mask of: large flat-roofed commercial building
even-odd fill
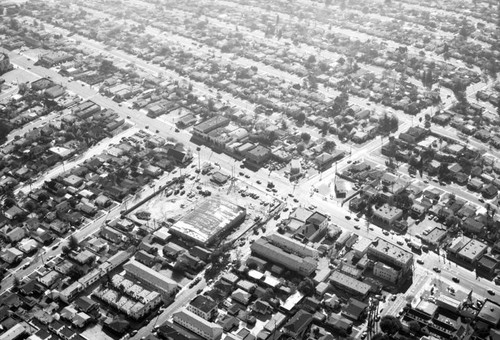
[[[388,204],[384,204],[379,208],[374,210],[373,215],[373,221],[377,223],[382,225],[391,226],[398,220],[402,217],[403,213],[401,209],[394,207]]]
[[[413,265],[413,254],[392,243],[386,241],[380,238],[376,238],[368,249],[368,255],[388,264],[396,267],[405,271],[410,270]]]
[[[355,279],[338,271],[334,271],[331,275],[329,280],[332,285],[340,289],[357,296],[366,297],[368,293],[372,290],[370,285]]]
[[[220,116],[217,116],[210,118],[193,127],[193,133],[196,135],[203,136],[207,134],[211,131],[215,129],[221,127],[226,126],[231,122],[228,118]]]
[[[0,340],[13,340],[19,338],[28,331],[26,330],[25,326],[21,323],[16,323],[13,327],[9,328],[6,332],[1,335],[0,336]]]
[[[65,62],[73,60],[73,55],[60,51],[56,51],[58,52],[50,52],[43,55],[39,57],[38,63],[43,66],[47,67],[51,67]]]
[[[255,164],[260,165],[268,161],[271,156],[271,150],[268,148],[264,146],[260,145],[256,145],[255,147],[245,152],[244,155],[246,158],[246,162],[249,162]]]
[[[457,256],[470,263],[476,263],[486,252],[488,248],[486,244],[480,241],[472,239],[468,242],[458,251]]]
[[[171,227],[170,232],[184,238],[191,240],[200,245],[204,246],[211,243],[222,233],[243,221],[246,215],[246,209],[231,202],[225,200],[220,197],[212,197],[202,202],[189,213],[183,217]]]
[[[318,263],[317,260],[311,257],[303,257],[287,252],[264,238],[260,238],[253,243],[251,247],[252,253],[253,253],[267,260],[285,267],[302,275],[307,276],[311,275],[317,268]]]
[[[488,299],[487,299],[479,312],[477,316],[477,319],[482,321],[494,327],[498,327],[500,324],[500,305]]]
[[[145,287],[159,292],[165,298],[170,296],[176,293],[178,286],[176,282],[165,276],[142,264],[134,260],[129,260],[123,267],[128,275],[129,275],[141,282]]]

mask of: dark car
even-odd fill
[[[460,279],[456,277],[453,277],[452,279],[455,283],[459,283],[460,281]]]

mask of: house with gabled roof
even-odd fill
[[[78,310],[87,313],[94,311],[92,310],[97,310],[99,306],[99,303],[86,296],[82,296],[75,300],[73,303],[77,309]]]
[[[345,308],[343,309],[342,314],[350,319],[355,320],[359,320],[366,316],[368,305],[365,303],[353,298],[350,298]]]
[[[251,307],[252,311],[259,314],[266,315],[272,312],[273,310],[272,306],[267,302],[260,299],[259,299],[255,301]]]
[[[27,234],[25,229],[21,227],[17,227],[8,232],[7,237],[7,239],[11,242],[16,242],[24,238]]]
[[[239,288],[231,294],[231,298],[235,301],[236,301],[246,306],[247,305],[249,304],[251,298],[251,294],[250,294],[246,292],[240,288]]]
[[[15,248],[12,247],[7,249],[0,255],[0,258],[6,263],[10,265],[11,265],[16,262],[21,260],[23,256],[23,253],[19,250]]]
[[[11,220],[13,220],[22,217],[26,215],[26,211],[22,209],[16,205],[14,205],[6,211],[4,212],[4,216]]]
[[[299,310],[285,325],[283,328],[283,331],[289,338],[299,340],[304,339],[307,330],[311,324],[313,320],[312,314],[302,310]]]
[[[135,260],[149,267],[153,267],[152,266],[155,262],[155,256],[148,253],[143,250],[139,250],[135,255]]]

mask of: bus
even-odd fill
[[[422,248],[422,244],[420,242],[413,239],[409,242],[409,244],[410,248],[414,251],[419,252],[421,252]]]

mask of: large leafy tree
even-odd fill
[[[380,323],[380,328],[384,333],[388,335],[392,335],[396,333],[402,329],[402,325],[399,319],[393,316],[389,315],[386,315],[381,318]]]

